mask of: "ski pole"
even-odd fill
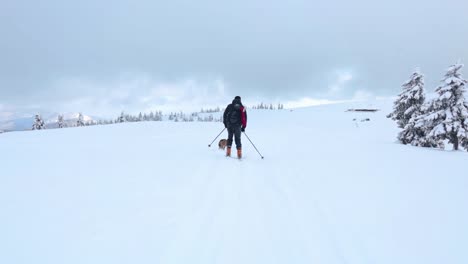
[[[247,138],[253,146],[257,152],[261,157],[263,160],[264,158],[253,143],[245,132],[243,132]]]
[[[227,129],[225,127],[219,134],[208,146],[208,147],[212,147],[211,146],[216,139]]]

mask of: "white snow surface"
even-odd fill
[[[0,263],[68,264],[139,263],[269,263],[364,263],[413,264],[468,263],[468,153],[406,146],[396,143],[397,124],[384,116],[391,111],[391,103],[373,103],[383,110],[376,113],[344,112],[350,108],[359,108],[365,105],[340,104],[298,109],[293,111],[249,110],[247,134],[266,158],[262,160],[243,134],[244,160],[226,158],[215,142],[211,148],[207,146],[223,127],[221,123],[142,122],[100,126],[8,133],[0,134]],[[369,123],[359,121],[370,117]]]

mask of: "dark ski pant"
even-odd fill
[[[237,127],[229,127],[227,128],[228,132],[228,136],[227,145],[229,147],[231,147],[233,142],[233,137],[234,137],[237,150],[242,148],[241,139],[241,127],[239,126],[235,126]]]

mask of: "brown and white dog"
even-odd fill
[[[227,140],[225,139],[221,139],[218,144],[219,148],[220,149],[224,150],[225,149],[227,144]]]

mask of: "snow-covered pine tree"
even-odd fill
[[[425,100],[424,81],[424,76],[417,69],[411,76],[409,80],[405,82],[402,86],[403,90],[398,96],[398,97],[394,103],[394,107],[393,112],[386,116],[397,122],[398,127],[404,129],[414,114],[419,112]]]
[[[120,116],[118,118],[116,122],[117,123],[121,123],[125,122],[125,115],[123,111],[122,111]]]
[[[57,119],[58,128],[63,128],[65,126],[64,121],[64,116],[62,115],[58,115],[58,121]]]
[[[423,105],[420,110],[416,111],[412,116],[402,131],[399,132],[398,136],[398,140],[404,144],[410,144],[414,146],[427,147],[438,147],[437,143],[433,140],[426,137],[427,130],[421,121],[423,117],[423,113],[425,112],[426,106]]]
[[[81,127],[79,126],[83,126],[85,125],[84,120],[82,113],[80,113],[79,112],[77,121],[76,126]]]
[[[403,129],[398,135],[397,137],[400,142],[404,144],[411,144],[415,146],[431,147],[435,147],[434,142],[426,140],[424,127],[418,126],[419,118],[422,114],[425,101],[424,76],[417,69],[411,76],[409,80],[402,85],[403,90],[399,95],[397,99],[394,103],[394,111],[387,116],[387,117],[397,121],[398,127]]]
[[[446,140],[453,145],[453,150],[458,150],[459,145],[468,150],[468,104],[465,97],[466,87],[467,81],[462,76],[460,71],[464,64],[458,63],[449,67],[440,86],[435,91],[438,96],[432,101],[424,115],[420,119],[419,126],[424,126],[427,132],[426,136],[427,140],[436,142],[439,146],[443,146],[443,141]]]
[[[38,114],[36,115],[35,116],[35,122],[33,124],[32,129],[34,130],[38,130],[45,129],[45,124],[40,115]]]

